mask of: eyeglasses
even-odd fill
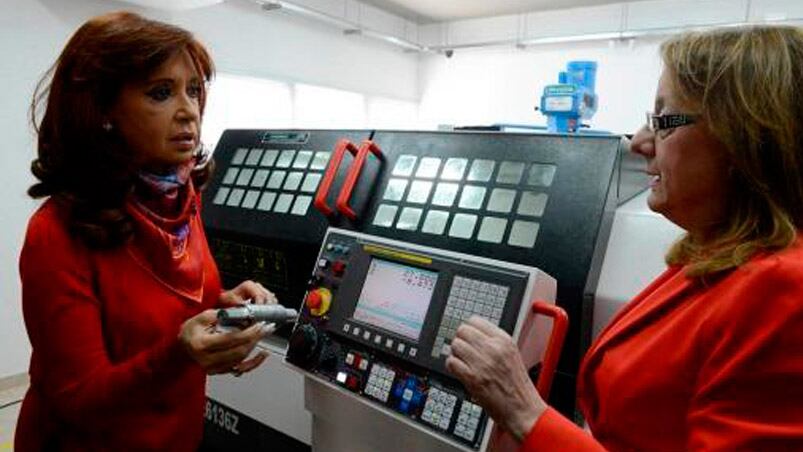
[[[669,131],[682,126],[693,124],[697,119],[697,117],[693,115],[681,114],[654,114],[647,111],[646,116],[648,129],[655,133],[662,131],[666,131],[661,135],[664,137],[669,134]]]

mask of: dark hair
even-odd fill
[[[751,27],[684,34],[665,42],[661,48],[664,63],[674,87],[685,107],[699,113],[711,133],[726,146],[733,166],[731,178],[730,214],[714,240],[700,244],[687,235],[673,246],[666,257],[669,264],[687,264],[689,276],[705,276],[738,267],[756,254],[777,251],[792,245],[803,223],[803,129],[800,120],[803,115],[803,30],[795,27],[751,26]]]
[[[40,181],[29,187],[28,194],[34,198],[51,197],[68,207],[70,231],[75,233],[89,246],[96,248],[114,247],[123,244],[133,233],[132,220],[124,209],[125,198],[133,187],[136,174],[133,157],[121,135],[114,130],[105,132],[103,124],[125,84],[144,79],[176,53],[186,51],[190,56],[198,72],[208,84],[215,72],[208,51],[188,31],[168,24],[151,20],[130,12],[115,12],[96,17],[83,24],[71,38],[57,60],[38,84],[31,105],[31,120],[38,135],[38,157],[32,161],[31,172]],[[213,165],[209,164],[193,172],[192,178],[195,186],[201,188],[210,176]],[[201,86],[200,111],[202,115],[206,99],[206,82]],[[36,121],[45,106],[41,122]]]

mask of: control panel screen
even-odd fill
[[[376,258],[372,258],[353,316],[354,319],[392,332],[413,340],[418,340],[423,326],[425,317],[430,304],[438,276],[437,272],[418,268]]]

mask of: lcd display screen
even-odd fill
[[[372,258],[354,314],[354,319],[400,335],[413,340],[418,340],[433,293],[438,276],[437,272],[426,270],[389,261]]]

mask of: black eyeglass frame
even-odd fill
[[[655,114],[647,111],[646,116],[648,129],[654,132],[665,130],[670,130],[679,127],[692,124],[697,121],[697,116],[686,114]]]

